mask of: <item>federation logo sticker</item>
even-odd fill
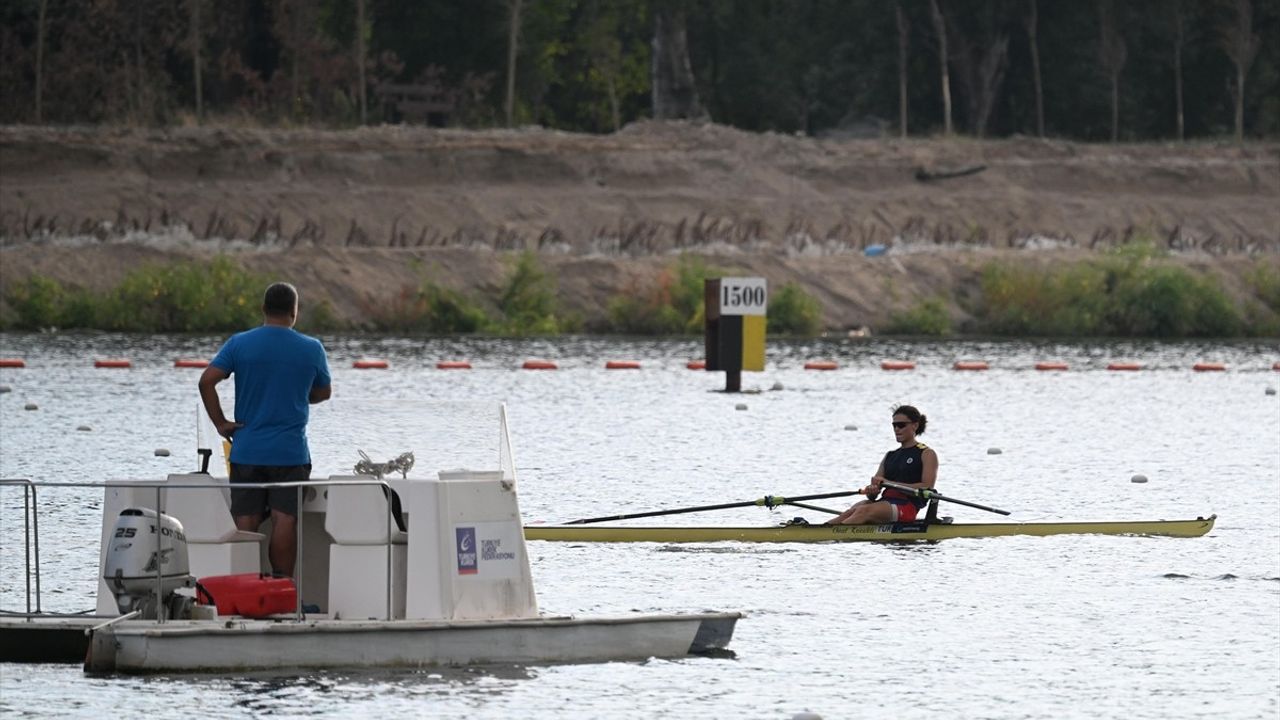
[[[478,573],[478,568],[476,548],[475,527],[456,527],[455,532],[457,555],[457,571],[459,575],[472,575]]]

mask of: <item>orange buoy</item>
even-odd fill
[[[131,361],[127,359],[97,359],[94,363],[94,367],[99,368],[131,368]]]
[[[692,360],[687,363],[686,367],[691,370],[705,370],[706,366],[705,360]],[[1280,363],[1277,364],[1277,369],[1280,369]]]
[[[362,358],[353,362],[353,368],[358,369],[386,369],[390,366],[386,360],[374,358]]]
[[[989,369],[988,363],[984,361],[956,361],[953,366],[953,370],[964,371],[984,371]]]
[[[911,370],[915,368],[915,363],[911,361],[889,360],[881,362],[881,370]]]
[[[1226,367],[1223,363],[1213,362],[1201,362],[1193,365],[1193,370],[1197,372],[1216,371],[1225,371]]]
[[[610,360],[612,361],[607,361],[605,365],[606,369],[640,369],[641,365],[638,361],[628,360]]]
[[[817,360],[813,361],[809,361],[804,364],[804,370],[832,371],[838,369],[838,365],[836,362],[827,360]]]
[[[467,361],[440,361],[436,363],[436,368],[444,370],[453,369],[472,369],[471,364]]]
[[[25,363],[23,359],[15,358],[0,358],[0,368],[25,368]],[[1277,369],[1280,369],[1280,364],[1277,364]]]
[[[555,370],[558,366],[554,362],[543,360],[527,360],[523,363],[522,368],[528,370]]]
[[[209,366],[209,361],[207,360],[196,358],[179,358],[174,361],[174,367],[179,368],[203,368]]]
[[[1142,369],[1142,365],[1140,363],[1126,362],[1114,362],[1107,365],[1107,370],[1118,371],[1137,371]]]
[[[1273,370],[1278,371],[1280,371],[1280,361],[1279,361],[1273,364]]]
[[[1064,371],[1068,370],[1068,366],[1065,362],[1048,361],[1046,362],[1039,362],[1034,365],[1035,369],[1041,371]]]

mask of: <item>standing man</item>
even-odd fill
[[[279,281],[268,287],[263,298],[263,326],[234,335],[225,343],[198,382],[205,409],[220,435],[233,441],[230,459],[230,483],[268,483],[310,480],[311,462],[306,435],[310,404],[326,401],[331,395],[331,382],[325,350],[318,340],[293,330],[298,314],[298,293],[293,285]],[[256,531],[269,516],[273,525],[268,554],[274,573],[293,577],[296,558],[297,487],[232,489],[231,512],[238,530]],[[235,378],[235,421],[225,417],[215,385],[234,374]]]

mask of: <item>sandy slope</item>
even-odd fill
[[[414,258],[443,283],[482,295],[497,289],[509,249],[532,248],[559,274],[565,301],[594,319],[610,294],[645,284],[682,249],[708,254],[718,266],[767,275],[772,281],[799,280],[824,302],[831,327],[881,324],[890,310],[937,291],[954,298],[971,291],[977,267],[994,256],[1039,263],[1075,256],[1141,231],[1184,250],[1183,261],[1235,278],[1256,262],[1275,263],[1280,255],[1280,145],[1086,145],[1053,141],[819,140],[678,123],[638,123],[612,136],[584,136],[542,130],[466,131],[387,127],[347,131],[228,129],[0,128],[0,283],[39,273],[96,287],[107,287],[140,261],[234,251],[245,265],[293,278],[349,319],[419,277]],[[1009,250],[1049,238],[1067,246],[1056,251]],[[861,250],[877,243],[893,247],[889,256],[868,259]],[[944,179],[938,176],[979,168],[974,174]]]

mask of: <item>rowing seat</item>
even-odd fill
[[[393,618],[405,618],[408,533],[399,528],[399,517],[389,523],[390,502],[381,485],[330,485],[327,490],[327,510],[325,514],[325,529],[333,538],[330,553],[328,610],[337,619],[387,618],[386,590],[388,586],[387,553],[391,552],[391,614]],[[332,476],[331,480],[372,480],[371,476]]]

